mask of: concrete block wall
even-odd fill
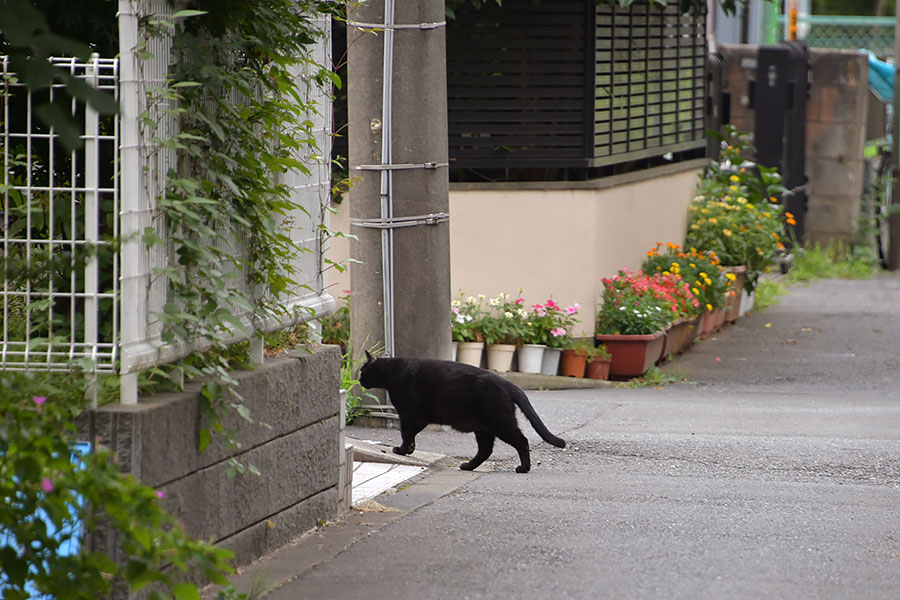
[[[867,58],[863,53],[844,50],[810,49],[812,77],[811,95],[807,102],[806,172],[809,181],[805,241],[827,245],[831,240],[851,241],[857,233],[863,183],[863,149],[865,144],[868,109]],[[720,48],[724,61],[724,91],[730,94],[731,122],[741,130],[751,132],[754,128],[754,112],[750,105],[748,81],[755,79],[756,46],[722,44]]]
[[[235,373],[239,392],[253,419],[268,425],[250,423],[229,411],[226,422],[242,445],[239,449],[227,449],[218,435],[213,434],[213,443],[203,452],[198,452],[198,438],[203,422],[198,403],[199,385],[190,386],[183,393],[161,394],[142,399],[138,405],[108,405],[82,415],[78,420],[79,435],[113,450],[122,469],[136,476],[140,481],[165,493],[164,507],[183,523],[188,533],[232,550],[239,567],[285,544],[317,525],[317,521],[335,518],[338,511],[341,420],[339,387],[340,355],[338,346],[317,346],[308,354],[300,352],[294,357],[271,359],[252,371]],[[261,476],[248,474],[227,478],[228,459],[233,457],[260,470]],[[115,553],[115,539],[97,535],[88,542],[98,549]]]

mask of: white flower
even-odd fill
[[[478,297],[478,299],[483,301],[486,297],[484,294],[479,294]]]
[[[620,306],[619,309],[621,311],[625,311],[627,310],[625,306]]]
[[[513,313],[512,313],[508,311],[504,312],[504,317],[508,319],[513,318]]]
[[[456,316],[455,321],[455,322],[460,323],[464,323],[466,322],[465,315],[460,314]]]
[[[457,308],[461,306],[461,302],[459,300],[455,299],[451,301],[451,307],[457,307]]]
[[[500,305],[501,304],[501,300],[496,298],[491,298],[488,302],[490,306],[495,307]]]
[[[528,312],[524,309],[520,308],[517,310],[517,314],[521,317],[524,318],[528,316]]]
[[[466,300],[467,303],[470,304],[476,304],[478,301],[475,297],[471,296],[469,296]]]

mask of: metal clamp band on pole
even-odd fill
[[[418,23],[419,24],[393,24],[371,23],[366,23],[354,21],[348,21],[348,26],[364,29],[379,29],[384,30],[388,29],[395,30],[428,30],[435,29],[446,26],[446,21]]]
[[[423,163],[388,164],[372,164],[353,166],[350,168],[353,170],[366,170],[381,171],[404,170],[421,169],[432,170],[444,167],[450,167],[448,162],[427,162]]]
[[[424,225],[435,225],[449,220],[450,216],[448,213],[441,212],[423,215],[402,217],[384,218],[350,218],[350,225],[367,228],[382,229],[391,229]]]

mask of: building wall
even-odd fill
[[[515,295],[521,287],[528,305],[551,298],[563,304],[579,303],[582,308],[579,334],[590,335],[593,330],[595,309],[600,297],[603,278],[613,275],[623,266],[638,270],[647,250],[658,241],[681,243],[686,229],[688,210],[704,160],[698,160],[587,182],[476,183],[452,184],[450,195],[451,286],[452,294],[497,296],[501,291]],[[329,277],[332,293],[350,289],[349,275],[332,272]],[[349,251],[345,240],[336,239],[331,242],[330,256],[334,260],[346,259]],[[332,221],[332,228],[347,232],[347,206],[343,203]]]
[[[855,51],[810,49],[812,87],[807,106],[806,172],[808,179],[808,210],[806,216],[805,241],[826,245],[833,240],[851,241],[857,234],[863,183],[863,157],[868,109],[868,76],[866,55]],[[741,130],[753,132],[754,114],[748,94],[748,82],[755,79],[756,46],[723,44],[720,48],[724,58],[724,88],[731,96],[731,122]]]

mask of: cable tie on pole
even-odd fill
[[[392,229],[424,225],[437,225],[443,222],[448,221],[450,217],[448,213],[441,212],[422,215],[401,217],[385,218],[350,218],[351,225],[367,228],[382,229]]]
[[[393,164],[369,164],[353,166],[350,168],[353,170],[371,170],[375,171],[392,170],[404,170],[421,169],[432,170],[444,167],[450,167],[448,162],[433,162],[417,163]]]
[[[446,21],[418,23],[419,24],[394,24],[388,25],[381,23],[368,23],[353,21],[348,21],[348,26],[364,29],[379,29],[383,30],[387,29],[398,30],[428,30],[435,29],[446,26]]]

